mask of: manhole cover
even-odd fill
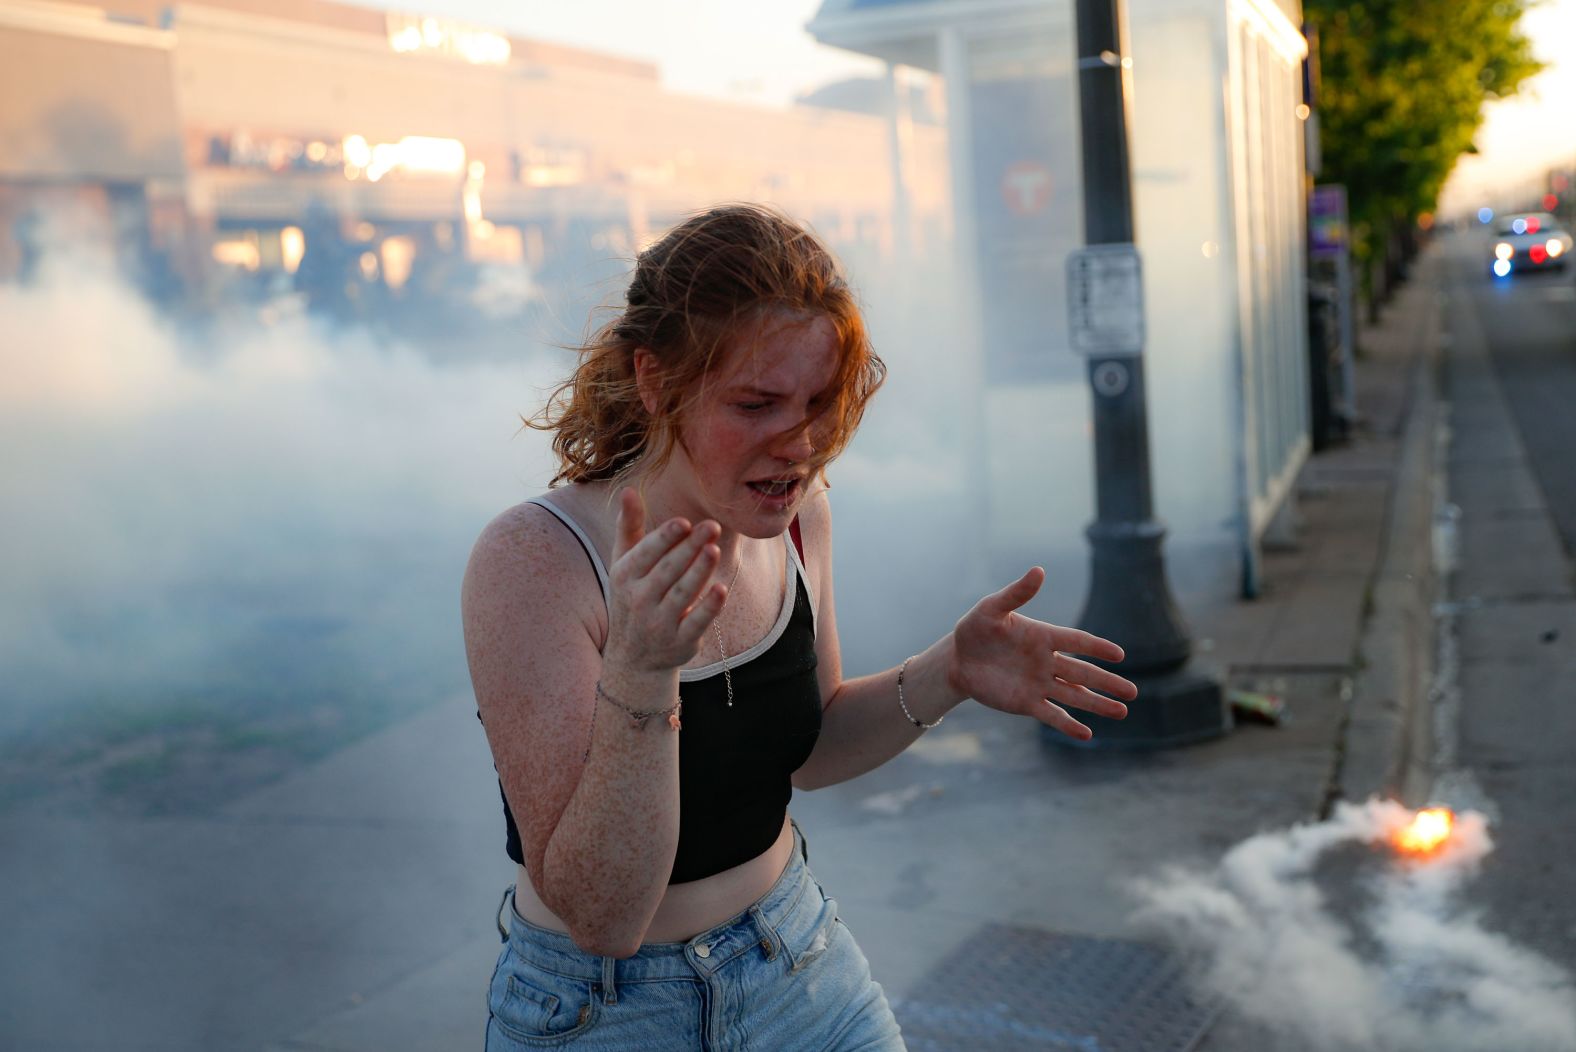
[[[916,984],[907,997],[892,1002],[910,1052],[935,1052],[1052,1049],[1085,1052],[1186,1052],[1194,1047],[1212,1022],[1219,1005],[1199,999],[1187,985],[1177,960],[1155,945],[1125,940],[1092,938],[990,924],[971,937]]]

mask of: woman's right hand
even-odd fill
[[[712,519],[693,525],[683,518],[670,519],[648,533],[645,528],[645,503],[636,488],[624,488],[619,495],[620,505],[610,572],[609,632],[603,658],[633,672],[660,672],[679,668],[695,657],[703,634],[720,612],[727,595],[727,586],[712,580],[721,558],[716,542],[722,528]]]

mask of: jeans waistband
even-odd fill
[[[506,898],[509,942],[513,951],[529,964],[557,974],[607,984],[707,976],[743,953],[759,952],[771,960],[784,950],[785,942],[798,945],[795,935],[805,934],[819,922],[823,895],[808,869],[802,834],[793,824],[794,849],[782,874],[762,897],[734,917],[683,942],[643,944],[634,956],[622,959],[590,954],[580,949],[567,934],[535,925],[519,916],[512,903],[512,887]]]

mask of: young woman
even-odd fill
[[[1065,706],[1119,718],[1136,689],[1128,681],[1068,654],[1120,661],[1118,645],[1017,614],[1044,581],[1039,567],[972,607],[944,639],[885,673],[843,680],[833,599],[832,534],[824,471],[850,440],[884,373],[838,265],[815,236],[776,211],[744,205],[718,208],[684,222],[640,254],[623,311],[582,348],[580,365],[532,425],[552,431],[560,468],[549,493],[503,512],[480,535],[466,572],[461,603],[471,676],[504,795],[509,851],[519,872],[499,925],[506,942],[491,984],[488,1049],[902,1049],[897,1024],[859,949],[807,868],[803,839],[786,814],[790,794],[852,779],[893,758],[965,698],[1087,738]]]

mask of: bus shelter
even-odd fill
[[[1146,366],[1156,510],[1168,528],[1167,563],[1184,606],[1255,594],[1262,540],[1289,503],[1295,478],[1309,452],[1304,243],[1305,146],[1301,67],[1307,51],[1297,0],[1128,0],[1127,21],[1136,222],[1145,283]],[[980,442],[985,467],[981,484],[990,558],[997,576],[1030,560],[1047,564],[1067,595],[1080,596],[1085,555],[1080,531],[1094,517],[1089,395],[1084,361],[1070,346],[1065,261],[1083,242],[1073,4],[1011,0],[826,0],[808,28],[818,41],[884,59],[894,85],[908,66],[940,74],[945,83],[949,167],[960,280],[959,309],[971,314]],[[909,168],[898,159],[889,167],[898,181]]]

